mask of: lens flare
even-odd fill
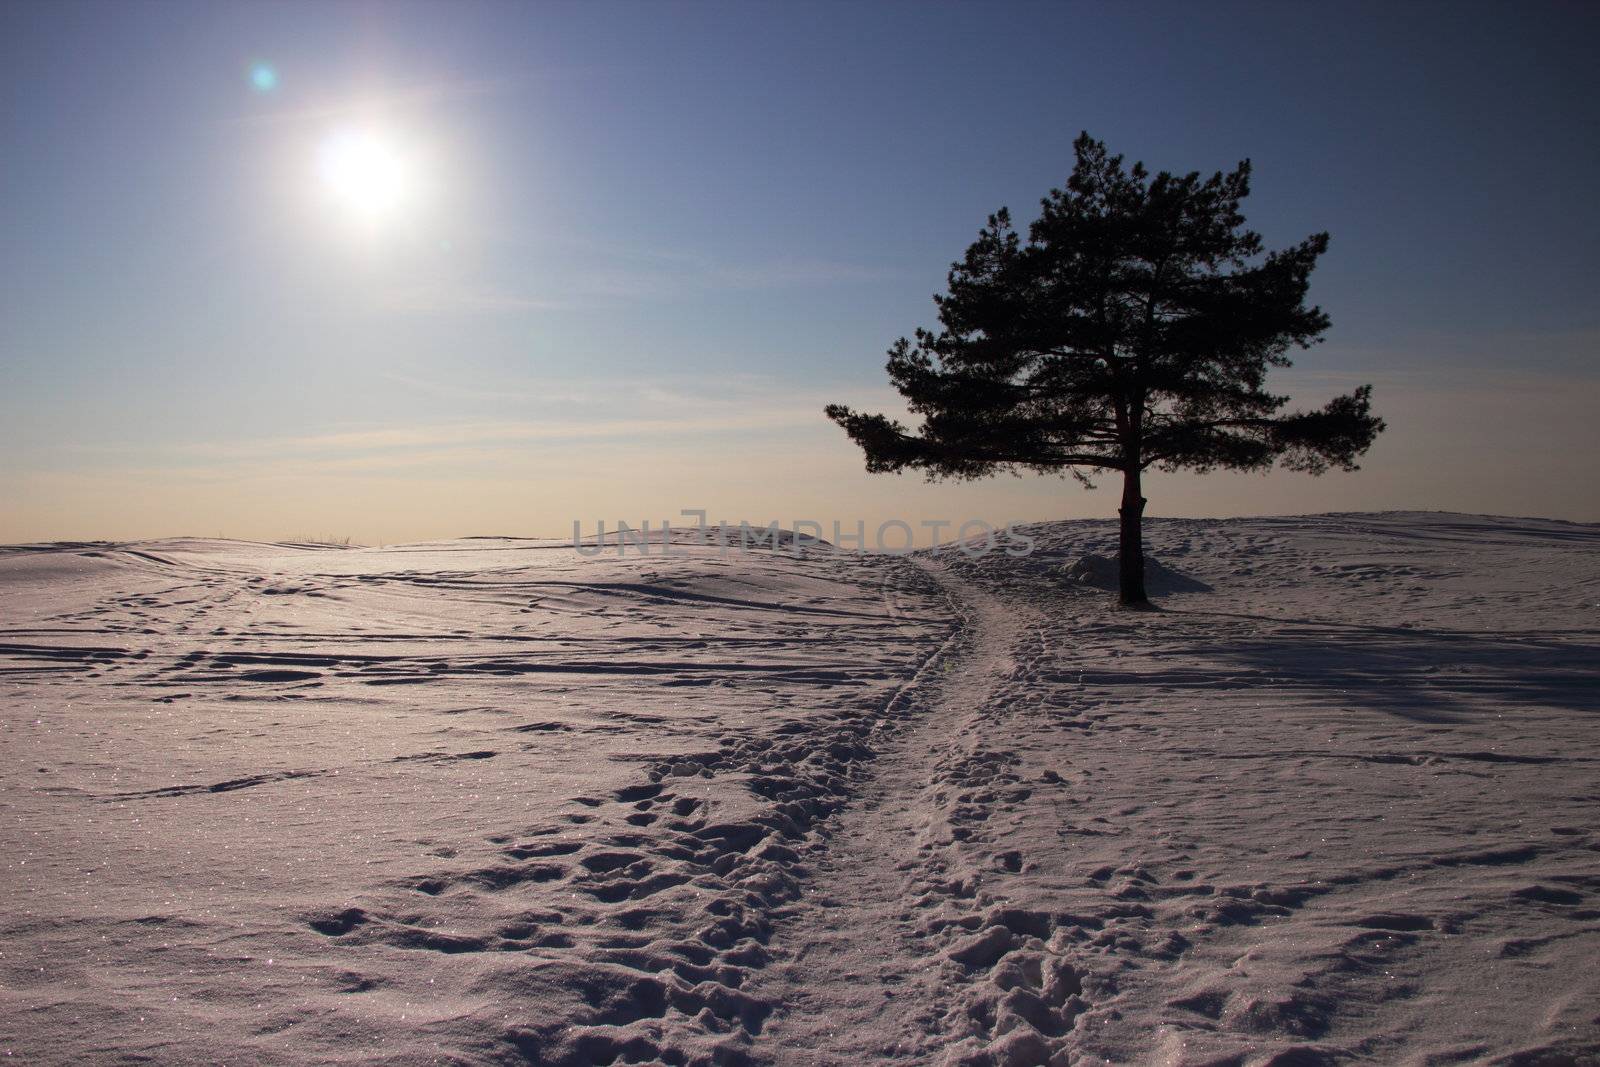
[[[274,90],[278,84],[278,75],[276,71],[270,64],[262,62],[253,65],[250,71],[250,81],[255,90],[262,93],[268,93]]]

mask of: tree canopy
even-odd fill
[[[1370,411],[1370,386],[1363,386],[1315,411],[1285,411],[1289,399],[1266,390],[1268,370],[1292,365],[1287,352],[1315,344],[1330,325],[1326,313],[1305,303],[1311,271],[1329,243],[1322,232],[1280,251],[1266,252],[1260,235],[1246,228],[1239,204],[1249,194],[1249,160],[1227,173],[1150,174],[1141,162],[1129,167],[1086,133],[1075,141],[1076,165],[1064,189],[1051,189],[1024,242],[1005,208],[995,212],[948,276],[948,293],[935,296],[940,330],[920,330],[890,347],[887,373],[922,425],[914,430],[888,417],[830,404],[825,411],[863,449],[870,472],[917,470],[932,478],[977,478],[1007,469],[1070,473],[1087,482],[1096,469],[1123,472],[1122,598],[1126,603],[1143,603],[1140,473],[1151,466],[1169,470],[1262,469],[1277,463],[1316,475],[1332,468],[1351,470],[1385,424]]]

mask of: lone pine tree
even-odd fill
[[[920,330],[889,348],[888,375],[922,425],[916,432],[889,418],[830,404],[825,411],[864,450],[869,472],[920,470],[930,479],[983,477],[1005,469],[1070,473],[1086,485],[1093,471],[1121,471],[1120,598],[1125,605],[1146,604],[1141,527],[1144,470],[1266,469],[1275,462],[1316,475],[1334,467],[1351,471],[1385,424],[1370,411],[1370,385],[1335,399],[1320,410],[1283,412],[1287,399],[1264,390],[1268,368],[1291,366],[1287,351],[1316,344],[1330,323],[1319,307],[1305,305],[1309,275],[1329,241],[1323,232],[1282,251],[1264,253],[1260,235],[1247,229],[1239,205],[1249,191],[1249,160],[1228,174],[1150,175],[1141,162],[1129,167],[1086,133],[1075,141],[1076,163],[1065,190],[1050,190],[1024,244],[1002,207],[948,274],[949,293],[935,296],[941,331]]]

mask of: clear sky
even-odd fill
[[[697,506],[732,520],[1032,519],[1112,515],[1113,494],[1040,477],[942,485],[865,473],[853,445],[819,413],[824,402],[890,409],[883,349],[934,317],[931,296],[990,211],[1007,204],[1023,223],[1071,169],[1071,140],[1083,129],[1154,168],[1211,171],[1251,156],[1256,176],[1246,215],[1274,246],[1326,228],[1333,243],[1311,286],[1334,328],[1278,385],[1310,404],[1366,380],[1391,427],[1356,475],[1158,477],[1149,488],[1151,515],[1441,508],[1599,521],[1600,199],[1599,6],[1580,4],[974,4],[93,3],[8,1],[0,14],[0,541],[159,536],[348,536],[367,543],[475,533],[568,534],[573,520],[657,518]]]

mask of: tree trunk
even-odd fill
[[[1142,514],[1146,502],[1141,489],[1141,471],[1135,466],[1124,472],[1124,489],[1120,508],[1119,577],[1120,602],[1125,606],[1148,606],[1145,584],[1145,572],[1142,542]]]

